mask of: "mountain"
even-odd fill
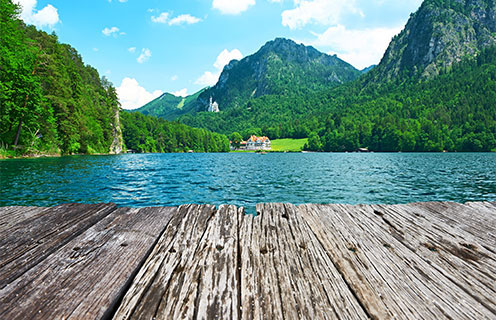
[[[426,0],[416,13],[412,14],[403,31],[392,40],[380,64],[356,80],[333,88],[307,94],[269,95],[250,100],[246,106],[235,107],[218,114],[204,113],[183,116],[180,120],[187,124],[228,134],[236,130],[246,137],[252,134],[268,135],[271,139],[309,137],[307,149],[315,151],[356,151],[359,147],[375,151],[496,151],[496,114],[494,107],[496,84],[495,6],[493,0],[458,0],[454,1]]]
[[[224,69],[216,85],[204,91],[197,100],[198,110],[205,110],[211,97],[218,103],[221,110],[245,105],[249,99],[276,94],[285,94],[297,92],[302,94],[336,86],[356,79],[361,73],[354,67],[335,56],[331,56],[321,52],[310,46],[306,46],[287,39],[278,38],[266,43],[258,52],[239,61],[233,59]]]
[[[194,108],[193,102],[198,98],[200,94],[204,92],[207,89],[203,89],[198,92],[192,95],[185,97],[179,97],[169,93],[165,93],[159,97],[153,100],[140,108],[134,110],[141,113],[145,115],[149,115],[163,118],[169,120],[173,120],[177,118],[182,115],[190,113],[196,111],[191,108]]]
[[[392,40],[380,64],[369,75],[374,82],[381,82],[414,77],[414,78],[429,79],[447,70],[455,63],[460,61],[464,56],[474,56],[483,48],[496,44],[496,6],[494,0],[425,0],[418,11],[411,16],[403,31]]]
[[[319,124],[310,135],[307,149],[317,151],[353,151],[359,148],[368,148],[375,151],[496,151],[496,113],[494,109],[496,86],[496,6],[494,0],[425,0],[417,12],[412,14],[403,31],[392,40],[379,65],[350,85],[320,95],[320,113]],[[299,119],[300,123],[307,121]]]
[[[306,94],[333,87],[354,80],[359,77],[361,73],[351,65],[334,56],[327,55],[310,46],[305,46],[288,39],[279,38],[268,42],[254,54],[239,60],[234,60],[225,66],[216,85],[210,88],[205,89],[192,96],[186,98],[181,102],[179,98],[167,94],[136,110],[145,114],[152,114],[167,119],[175,119],[179,116],[203,111],[207,111],[211,98],[218,103],[220,110],[224,111],[238,107],[245,106],[249,100],[269,95]]]

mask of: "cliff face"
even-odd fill
[[[116,107],[115,116],[115,121],[113,124],[113,138],[112,143],[110,147],[109,153],[112,154],[118,154],[122,153],[124,144],[123,143],[123,136],[121,128],[120,121],[119,109],[117,108]]]
[[[454,63],[460,61],[464,56],[477,54],[482,48],[496,44],[496,6],[494,0],[426,0],[417,12],[412,15],[404,29],[390,44],[381,62],[372,74],[375,81],[390,80],[407,76],[427,79],[437,75],[443,70],[450,67]]]

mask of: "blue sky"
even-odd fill
[[[392,36],[401,30],[412,12],[416,11],[422,0],[189,0],[14,0],[23,6],[22,19],[48,32],[56,31],[61,42],[68,43],[77,49],[85,61],[111,80],[117,88],[123,108],[137,108],[164,92],[170,92],[179,95],[191,94],[208,85],[214,85],[224,65],[234,58],[238,59],[256,52],[264,43],[277,37],[285,37],[314,47],[326,53],[335,54],[360,69],[379,62]]]

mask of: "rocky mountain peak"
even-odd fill
[[[416,13],[412,14],[403,31],[392,40],[381,62],[372,74],[377,79],[386,79],[390,80],[407,76],[427,79],[437,75],[443,70],[450,67],[454,63],[460,61],[464,56],[477,54],[484,47],[496,44],[496,8],[494,0],[426,0]]]

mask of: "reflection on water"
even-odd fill
[[[246,207],[253,212],[256,203],[265,202],[316,203],[399,203],[449,200],[453,201],[486,200],[496,201],[496,154],[381,154],[377,153],[365,154],[354,153],[344,154],[310,154],[144,154],[109,156],[86,156],[0,161],[0,206],[15,205],[49,206],[67,202],[113,202],[121,206],[170,206],[188,203],[233,204]]]

